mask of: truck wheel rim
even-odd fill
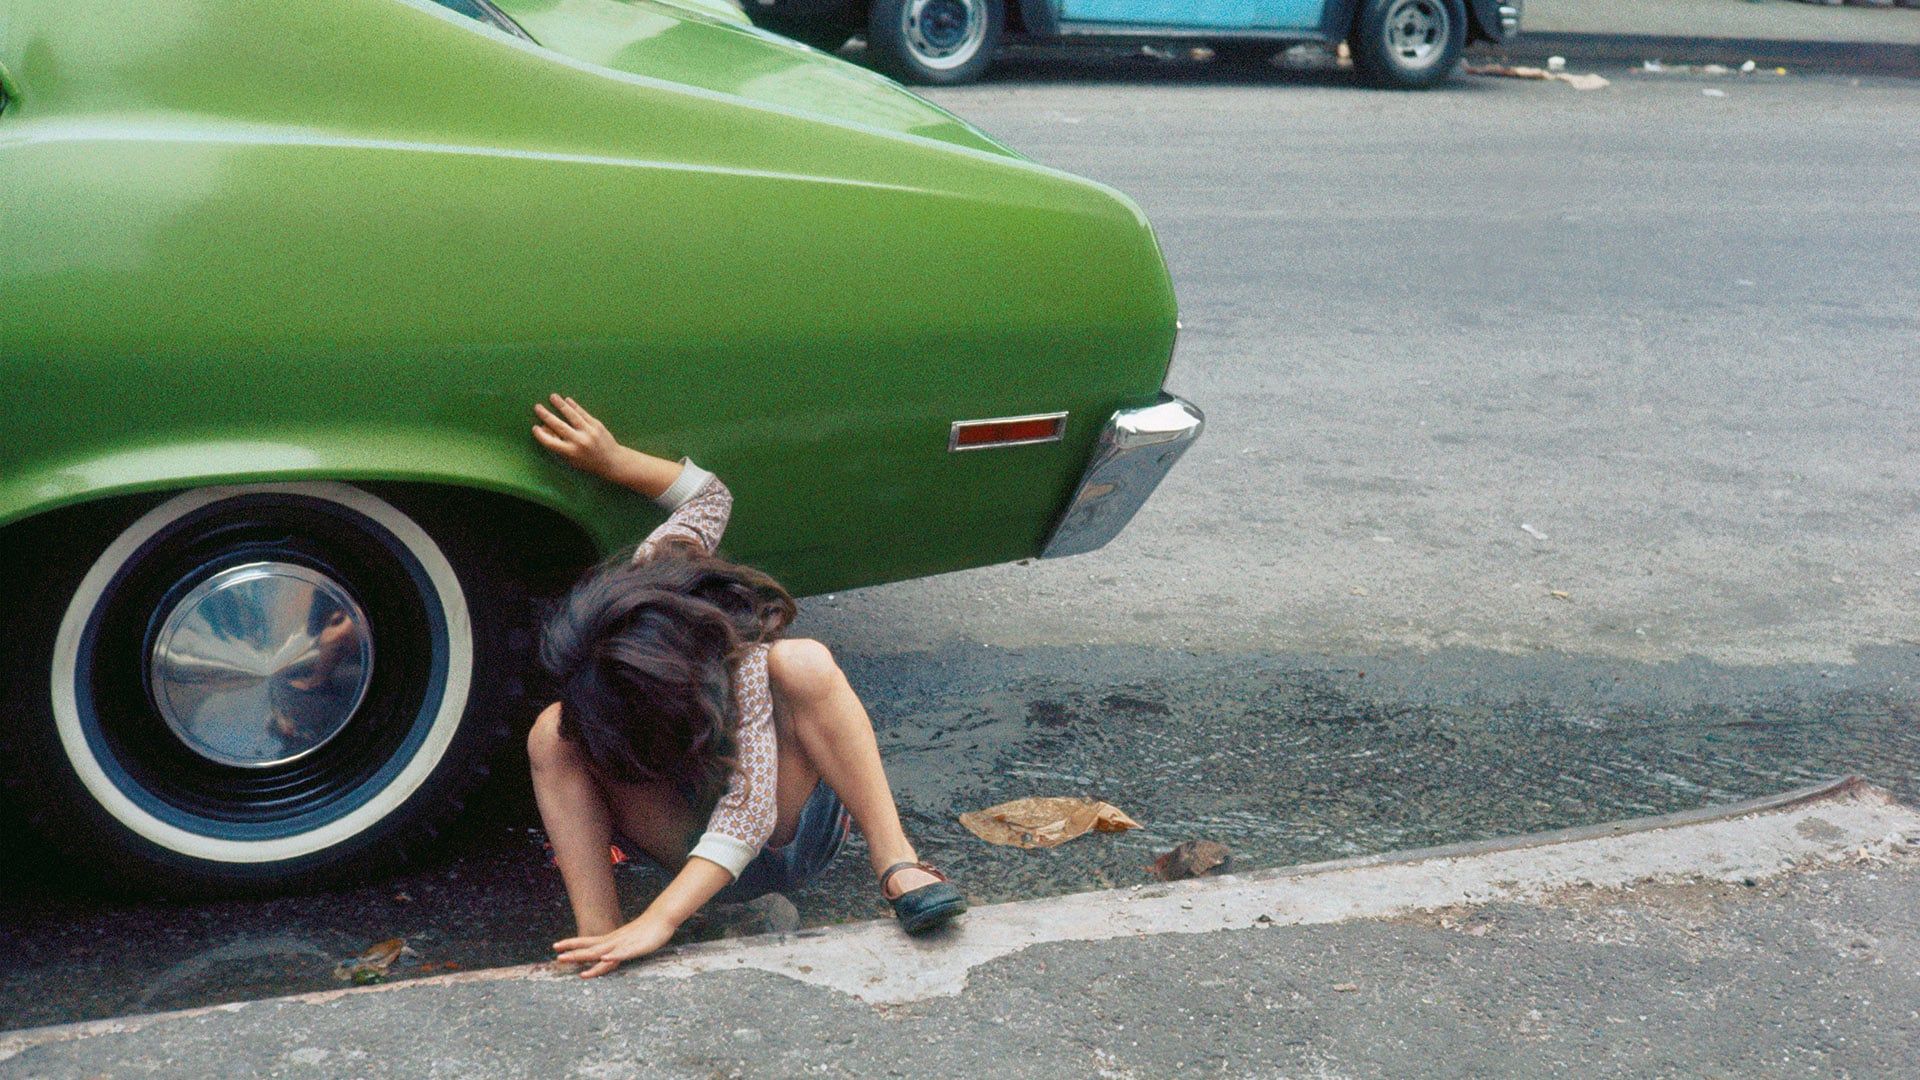
[[[1434,0],[1403,0],[1390,11],[1386,21],[1386,42],[1390,55],[1404,67],[1417,68],[1431,64],[1445,48],[1450,34],[1449,16],[1444,6]]]
[[[985,0],[912,0],[903,9],[903,27],[905,41],[918,62],[932,69],[947,70],[961,66],[977,55],[986,38],[988,18]]]
[[[286,562],[255,562],[225,569],[198,583],[165,611],[148,660],[148,680],[155,708],[182,745],[207,760],[237,768],[264,769],[296,762],[322,748],[345,728],[367,693],[372,674],[374,644],[367,614],[339,581],[313,568]]]

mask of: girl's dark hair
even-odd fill
[[[540,647],[543,665],[559,686],[561,735],[579,743],[593,765],[622,782],[667,780],[689,786],[702,801],[711,802],[726,788],[739,718],[731,690],[733,670],[743,648],[776,640],[796,615],[793,599],[776,581],[761,572],[677,546],[641,563],[623,562],[599,566],[576,585],[547,622]]]

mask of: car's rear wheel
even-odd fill
[[[496,573],[481,547],[444,544],[391,502],[361,488],[333,482],[201,488],[172,496],[136,515],[79,515],[37,569],[7,686],[10,778],[44,833],[76,862],[147,890],[209,892],[356,874],[389,864],[435,833],[484,773],[487,754],[505,734],[502,702],[514,677]]]
[[[990,63],[1005,25],[1003,0],[874,0],[869,9],[868,45],[877,66],[905,82],[923,85],[948,85],[967,82],[979,77]]]
[[[1355,68],[1366,81],[1377,86],[1406,89],[1425,89],[1444,81],[1452,73],[1466,44],[1467,19],[1460,0],[1367,0],[1355,20],[1348,42]]]

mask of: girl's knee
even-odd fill
[[[559,722],[561,706],[556,702],[539,713],[528,736],[528,752],[530,764],[535,771],[565,767],[577,764],[577,748],[560,733]]]
[[[803,702],[823,700],[845,684],[845,678],[829,650],[824,644],[812,639],[785,639],[774,644],[768,655],[769,674],[785,695]]]

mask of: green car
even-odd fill
[[[0,375],[8,433],[0,445],[0,571],[8,629],[0,650],[0,768],[47,837],[117,881],[168,891],[244,889],[366,871],[415,851],[455,814],[523,708],[536,599],[644,533],[657,512],[544,456],[529,437],[529,404],[555,389],[578,396],[635,446],[694,459],[725,476],[739,498],[727,554],[771,571],[801,595],[1098,546],[1118,531],[1201,425],[1198,411],[1160,391],[1175,339],[1175,305],[1163,259],[1139,208],[1109,189],[1035,164],[881,77],[755,28],[719,0],[404,0],[0,0]]]

